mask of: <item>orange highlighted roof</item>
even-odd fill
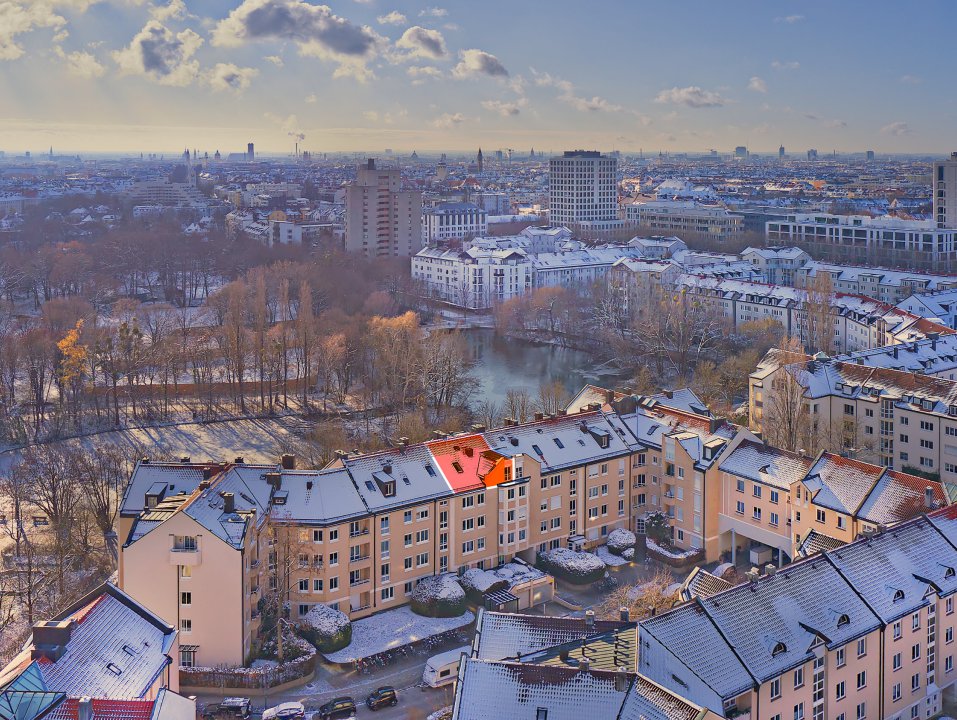
[[[499,484],[502,480],[494,481],[498,474],[504,478],[504,473],[494,471],[502,456],[490,448],[482,435],[476,434],[443,440],[431,441],[426,443],[453,492],[465,492],[486,486]]]

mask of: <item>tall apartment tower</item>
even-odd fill
[[[250,142],[247,146],[247,160],[252,162],[255,158],[254,143]]]
[[[564,152],[562,157],[551,157],[549,171],[549,223],[554,227],[566,226],[574,232],[599,234],[620,228],[624,225],[618,213],[617,162],[616,157],[604,156],[597,151],[574,150]]]
[[[957,227],[957,152],[953,152],[948,160],[935,162],[933,173],[933,183],[934,215],[938,228],[952,228]]]
[[[365,164],[358,167],[356,180],[346,187],[345,240],[345,249],[350,252],[362,253],[368,257],[398,256],[409,257],[421,250],[422,238],[422,192],[402,190],[400,169],[396,168],[377,168],[374,159],[369,159]]]

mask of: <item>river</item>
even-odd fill
[[[535,343],[524,340],[504,337],[489,329],[474,328],[463,331],[475,363],[473,374],[480,383],[470,403],[474,407],[487,400],[496,403],[501,408],[504,404],[507,391],[513,388],[526,390],[533,399],[537,396],[540,385],[559,380],[572,397],[586,384],[619,383],[614,372],[600,366],[589,353],[548,344]]]

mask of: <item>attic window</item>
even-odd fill
[[[951,567],[947,567],[945,571],[944,576],[946,578],[951,578],[955,576],[955,569]]]
[[[557,438],[553,438],[555,445],[560,449],[564,449],[564,445],[560,439],[556,437]]]
[[[544,455],[541,449],[537,444],[533,444],[532,447],[536,454],[540,456],[540,457]]]
[[[776,656],[782,653],[786,652],[787,649],[785,644],[782,642],[777,642],[774,646],[772,650],[772,656]]]
[[[840,627],[849,624],[850,620],[848,614],[841,614],[837,622],[837,626]]]
[[[453,461],[452,464],[453,469],[458,473],[461,474],[463,473],[463,468],[461,464],[457,461]]]
[[[905,595],[903,590],[898,589],[894,593],[893,602],[897,602],[904,599]]]
[[[402,481],[403,479],[404,484],[408,486],[411,485],[410,479],[406,476],[403,476]],[[434,475],[434,470],[432,474]]]
[[[430,477],[435,477],[436,474],[434,469],[431,465],[430,463],[426,463],[425,466],[426,471]]]
[[[124,644],[122,650],[127,654],[131,656],[135,656],[139,653],[128,644]]]
[[[119,676],[122,674],[122,670],[117,665],[113,663],[109,663],[107,666],[108,671],[117,676]]]
[[[579,444],[584,447],[585,445],[585,441],[579,438],[578,441]]]
[[[375,490],[375,486],[373,482],[371,480],[367,480],[366,479],[365,484],[368,490],[373,491]]]

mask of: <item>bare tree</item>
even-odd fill
[[[507,390],[505,400],[505,411],[509,418],[522,422],[526,421],[530,415],[531,399],[527,390],[523,388],[511,388]]]

